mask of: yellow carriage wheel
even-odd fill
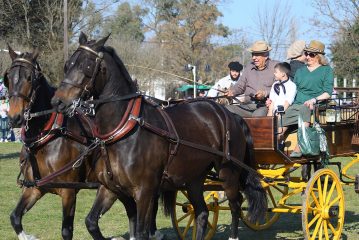
[[[267,194],[268,204],[268,210],[266,213],[264,218],[254,223],[250,222],[248,219],[248,203],[246,198],[244,198],[241,209],[241,217],[245,225],[249,227],[251,229],[257,231],[267,229],[273,225],[279,219],[280,215],[280,213],[276,213],[271,211],[273,208],[277,208],[281,206],[280,205],[285,203],[285,200],[280,201],[282,198],[288,194],[288,186],[286,185],[281,185],[275,184],[270,186],[264,187],[264,188]]]
[[[343,229],[345,212],[344,196],[340,180],[332,170],[328,169],[321,169],[316,171],[307,184],[307,185],[303,201],[302,212],[302,225],[305,239],[311,240],[318,239],[327,239],[339,240]]]
[[[186,191],[177,191],[176,196],[176,201],[174,211],[171,216],[173,226],[176,232],[179,239],[196,239],[195,213],[192,205],[191,205]],[[209,213],[207,228],[206,229],[205,240],[209,240],[213,237],[216,232],[219,213],[218,198],[218,193],[214,191],[205,191],[204,194],[205,199]]]

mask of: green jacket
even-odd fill
[[[333,93],[334,77],[333,71],[331,67],[327,65],[321,66],[315,69],[314,71],[310,72],[307,67],[305,67],[298,69],[295,75],[294,81],[297,86],[297,94],[293,104],[302,104],[306,101],[313,98],[317,97],[325,92],[326,92],[330,95]]]

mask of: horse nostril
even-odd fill
[[[20,127],[22,124],[23,119],[22,119],[20,115],[16,115],[16,116],[9,118],[9,123],[10,127]]]

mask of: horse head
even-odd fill
[[[31,53],[25,52],[27,53],[18,54],[8,45],[9,54],[12,60],[11,66],[6,71],[4,75],[4,85],[8,88],[9,92],[9,101],[10,109],[8,115],[11,125],[15,127],[18,127],[22,125],[24,121],[24,113],[29,112],[31,109],[36,97],[42,75],[40,67],[36,60],[40,52],[36,49]]]

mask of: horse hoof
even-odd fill
[[[39,240],[39,239],[32,235],[30,235],[26,234],[23,230],[19,235],[18,233],[18,239],[21,240]]]
[[[160,232],[161,231],[156,230],[155,234],[154,235],[150,235],[150,239],[153,240],[163,240],[165,239],[165,235]]]
[[[110,240],[127,240],[125,238],[119,237],[114,237],[110,238]]]

